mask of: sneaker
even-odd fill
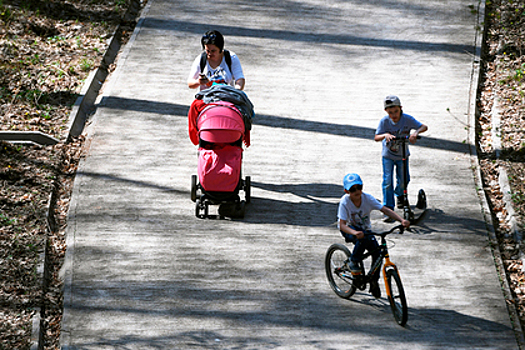
[[[381,291],[379,286],[378,281],[371,281],[370,283],[370,287],[369,292],[377,299],[379,299],[381,296]]]
[[[402,209],[404,208],[404,204],[403,197],[401,196],[397,196],[396,199],[397,203],[397,207],[398,209]]]
[[[346,263],[347,268],[354,274],[359,274],[361,273],[361,269],[358,263],[355,262],[351,260],[348,260]]]
[[[395,219],[392,218],[387,215],[384,215],[383,220],[386,223],[391,223],[395,222]]]

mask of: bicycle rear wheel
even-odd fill
[[[402,326],[406,325],[408,318],[408,308],[403,286],[402,285],[400,277],[398,273],[395,269],[388,269],[386,272],[386,277],[390,293],[388,296],[389,302],[395,319],[398,324]]]
[[[333,244],[328,248],[325,258],[325,269],[328,281],[332,289],[339,297],[347,299],[351,297],[355,293],[356,289],[351,278],[351,272],[346,269],[345,263],[351,254],[348,248],[341,244]]]

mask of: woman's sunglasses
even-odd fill
[[[202,41],[204,44],[213,43],[215,41],[216,37],[216,35],[214,34],[206,34],[202,37]]]

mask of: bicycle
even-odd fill
[[[372,281],[374,275],[381,267],[384,259],[385,263],[382,269],[385,283],[386,293],[395,319],[398,324],[402,326],[406,325],[408,318],[408,307],[404,290],[397,266],[390,259],[385,237],[398,229],[401,235],[404,231],[403,225],[398,225],[390,230],[382,233],[369,232],[364,234],[380,236],[382,241],[379,246],[375,251],[365,253],[360,263],[362,274],[352,274],[346,265],[351,255],[351,253],[347,246],[337,243],[331,245],[328,249],[325,258],[325,269],[330,286],[337,295],[342,298],[348,299],[358,290],[365,290],[367,285]],[[380,256],[372,265],[367,273],[365,274],[363,261],[377,251],[379,249]]]

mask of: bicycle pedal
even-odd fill
[[[364,282],[362,276],[360,275],[356,275],[358,276],[352,276],[353,284],[354,286],[360,290],[365,290],[366,288],[366,283],[362,283]]]

